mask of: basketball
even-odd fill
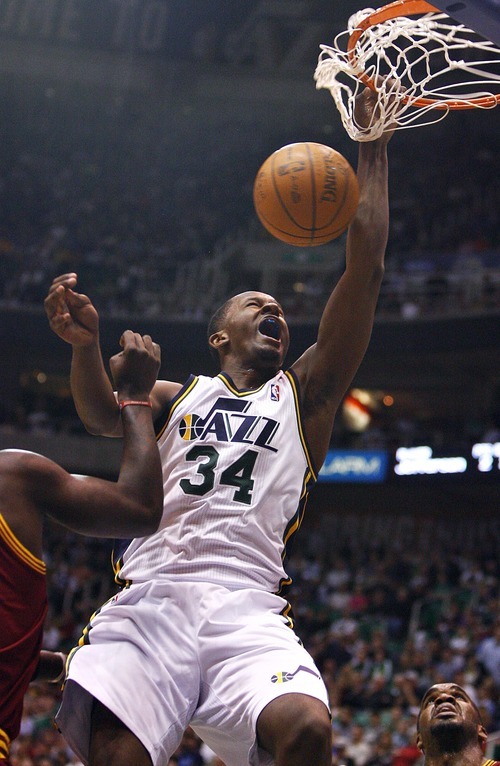
[[[277,150],[266,159],[258,171],[253,188],[253,197],[256,213],[263,226],[276,238],[291,245],[300,246],[315,246],[329,242],[343,233],[355,215],[359,199],[359,190],[356,174],[347,160],[337,151],[325,145],[312,142],[301,142],[287,145]]]

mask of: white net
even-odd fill
[[[491,109],[500,102],[500,49],[463,25],[456,23],[443,13],[428,13],[416,18],[400,16],[368,26],[349,52],[349,39],[366,19],[374,13],[374,9],[368,8],[350,16],[347,30],[337,35],[332,46],[320,45],[321,51],[314,77],[317,89],[326,88],[330,91],[341,116],[342,122],[350,137],[357,141],[368,141],[379,137],[385,130],[420,126],[438,121],[454,109],[476,108]],[[357,124],[354,113],[355,100],[360,89],[364,88],[368,78],[371,87],[377,90],[378,107],[370,125],[364,127]]]

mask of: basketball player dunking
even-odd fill
[[[44,518],[48,516],[73,530],[87,535],[119,537],[152,533],[158,528],[162,507],[161,465],[149,405],[149,393],[156,379],[160,363],[159,347],[149,339],[126,330],[122,338],[123,351],[111,359],[111,366],[122,408],[124,444],[120,473],[117,482],[72,475],[42,455],[14,449],[0,451],[0,766],[8,765],[10,744],[19,735],[24,695],[34,677],[54,680],[63,675],[62,654],[40,651],[47,608],[46,568],[42,558],[42,535]]]
[[[299,527],[308,494],[328,449],[335,413],[365,353],[369,341],[381,281],[388,230],[387,146],[390,132],[375,141],[359,144],[358,173],[360,204],[347,236],[346,268],[327,303],[319,327],[317,342],[286,370],[282,369],[289,342],[289,331],[280,305],[269,295],[250,291],[231,298],[211,319],[208,343],[219,355],[222,372],[215,378],[192,376],[185,384],[157,381],[151,395],[164,471],[165,512],[158,532],[147,539],[136,539],[116,552],[115,568],[125,588],[91,620],[83,645],[73,653],[58,722],[65,737],[84,762],[96,766],[166,766],[188,724],[228,765],[327,766],[331,763],[331,729],[326,688],[315,665],[294,632],[290,608],[284,596],[289,581],[285,569],[291,543]],[[121,432],[116,401],[98,349],[98,314],[88,298],[75,292],[76,274],[67,274],[55,279],[45,303],[52,330],[73,346],[72,389],[78,411],[89,432],[115,436]],[[377,103],[368,88],[357,100],[358,119],[367,123]]]
[[[417,744],[424,754],[424,766],[500,766],[500,761],[484,760],[488,735],[482,723],[479,710],[463,688],[453,683],[440,683],[432,686],[427,690],[421,702],[417,724]]]

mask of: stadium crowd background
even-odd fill
[[[204,323],[226,294],[263,285],[264,266],[278,262],[271,284],[293,324],[313,323],[342,265],[343,240],[321,249],[293,251],[271,240],[257,221],[251,205],[252,183],[259,166],[270,153],[286,143],[306,139],[332,145],[355,163],[355,147],[345,136],[328,94],[315,92],[305,105],[289,86],[290,73],[280,81],[277,38],[261,25],[260,58],[246,52],[237,63],[252,77],[265,78],[265,95],[231,92],[231,103],[223,92],[235,63],[218,45],[217,26],[207,22],[193,38],[187,55],[196,70],[210,73],[218,98],[200,92],[198,104],[169,87],[152,93],[129,87],[137,61],[130,51],[119,87],[90,82],[85,66],[54,78],[48,64],[38,72],[2,70],[0,93],[5,110],[0,126],[0,308],[44,322],[41,305],[53,276],[66,271],[77,271],[82,289],[92,295],[103,317],[192,320]],[[331,694],[334,738],[333,766],[408,766],[419,761],[414,742],[416,713],[420,696],[430,683],[455,680],[466,688],[481,709],[488,731],[500,731],[499,515],[438,516],[381,513],[338,513],[333,499],[330,513],[316,513],[313,497],[289,570],[294,582],[291,598],[299,634],[316,658]],[[376,321],[402,324],[420,318],[498,315],[500,307],[500,255],[498,133],[493,114],[452,114],[436,126],[397,134],[390,147],[391,224],[386,275]],[[46,539],[50,605],[44,647],[66,651],[76,644],[92,612],[113,593],[109,542],[81,538],[48,525]],[[332,444],[366,447],[425,443],[469,446],[475,440],[500,441],[500,404],[497,400],[478,423],[476,413],[450,425],[400,422],[396,428],[377,421],[362,437],[337,430]],[[61,692],[50,685],[32,685],[27,695],[21,736],[12,748],[12,766],[77,766],[78,762],[51,723]],[[17,435],[83,433],[67,401],[40,398],[23,388],[17,399],[0,402],[0,428],[15,446]],[[179,766],[216,766],[216,760],[189,734],[173,761]],[[320,32],[316,32],[306,76],[310,91]],[[281,88],[290,95],[279,100],[275,92]]]
[[[342,133],[329,135],[333,125],[299,125],[286,131],[247,120],[230,120],[223,126],[192,128],[182,155],[163,109],[153,117],[146,106],[127,103],[127,111],[119,97],[76,87],[46,86],[5,94],[10,104],[9,120],[0,127],[0,302],[7,307],[39,305],[53,276],[66,271],[77,271],[83,284],[92,287],[102,312],[114,315],[208,319],[225,294],[200,296],[199,283],[207,269],[217,269],[217,281],[227,294],[261,284],[259,266],[252,264],[252,249],[269,244],[268,261],[281,256],[291,269],[299,258],[302,277],[276,285],[289,316],[297,322],[317,319],[331,281],[340,274],[343,247],[338,242],[328,248],[291,248],[271,240],[256,218],[252,204],[252,185],[259,166],[272,151],[293,140],[309,140],[333,144],[354,162],[354,146]],[[391,146],[391,228],[387,259],[387,273],[378,312],[382,319],[497,311],[500,304],[500,186],[495,132],[487,129],[489,115],[463,114],[431,129],[440,159],[432,158],[425,128],[413,132],[410,143],[405,135],[397,135]],[[33,113],[26,120],[26,102]]]

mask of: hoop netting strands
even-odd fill
[[[357,141],[369,141],[379,137],[385,130],[416,127],[432,123],[444,118],[451,110],[475,108],[492,109],[500,102],[500,49],[463,25],[455,22],[443,13],[427,13],[417,18],[400,16],[373,24],[367,20],[370,15],[381,12],[369,8],[352,15],[348,23],[348,29],[335,37],[333,46],[322,45],[318,63],[314,76],[316,87],[330,90],[346,130],[351,138]],[[367,85],[377,92],[378,107],[369,126],[363,127],[356,122],[354,110],[356,95]]]

